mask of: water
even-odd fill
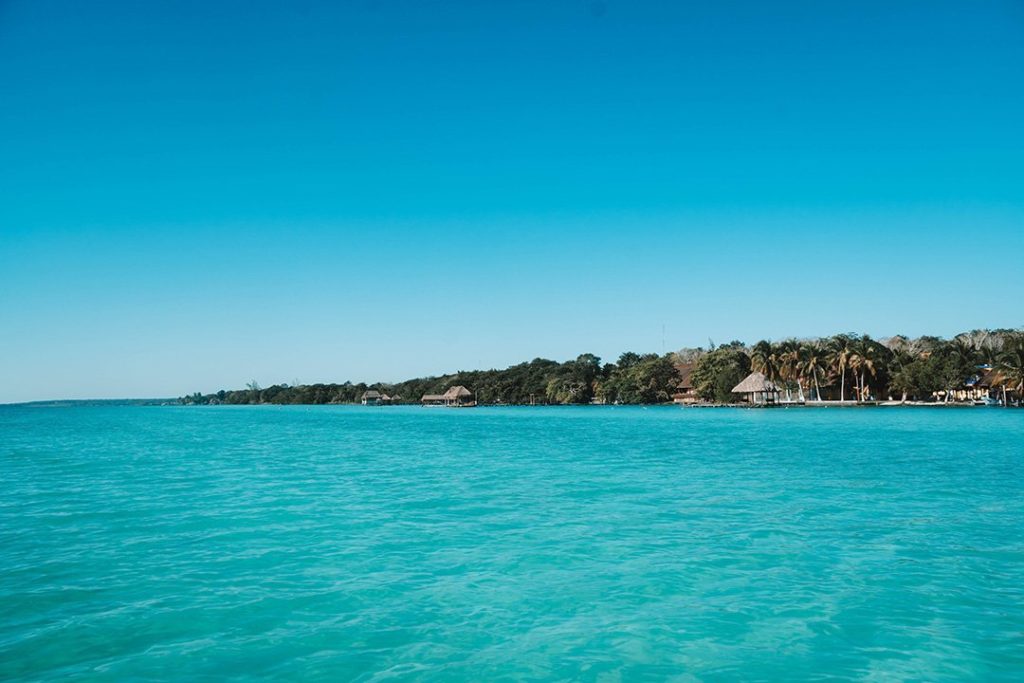
[[[715,410],[664,408],[522,408],[465,410],[343,407],[117,407],[5,408],[0,419],[0,680],[584,680],[1022,680],[1024,670],[1024,409],[919,409]]]

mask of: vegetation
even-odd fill
[[[680,390],[681,372],[689,374],[695,396],[706,402],[729,403],[738,399],[730,390],[752,371],[762,372],[789,400],[860,402],[882,400],[951,402],[963,398],[978,385],[1002,397],[1004,404],[1019,403],[1024,392],[1024,330],[975,330],[947,340],[936,337],[873,339],[867,335],[841,334],[822,339],[759,341],[750,347],[737,340],[725,345],[682,350],[665,355],[625,352],[613,363],[602,364],[600,357],[587,353],[565,363],[540,358],[501,370],[464,371],[438,377],[417,378],[398,383],[359,383],[296,385],[279,384],[263,388],[254,380],[243,389],[206,394],[197,393],[179,399],[185,404],[326,404],[359,402],[364,392],[372,388],[396,398],[396,402],[416,403],[423,394],[440,394],[453,385],[470,387],[480,404],[581,404],[596,403],[647,404],[668,402]]]
[[[741,342],[735,341],[727,345],[715,348],[708,352],[695,354],[697,361],[691,377],[695,391],[700,399],[711,402],[723,403],[732,402],[736,398],[730,391],[750,372],[752,362],[751,357]]]
[[[865,402],[875,400],[953,401],[981,391],[1000,390],[1006,405],[1012,396],[1019,402],[1024,389],[1024,330],[977,330],[946,340],[936,337],[923,337],[913,340],[900,336],[878,341],[866,335],[840,334],[824,339],[800,340],[790,339],[775,343],[763,339],[749,348],[738,342],[708,350],[688,348],[679,354],[697,362],[692,377],[695,391],[702,400],[724,403],[736,400],[730,390],[749,369],[763,373],[789,399],[814,401],[829,400]]]
[[[603,375],[597,387],[597,393],[605,403],[646,404],[666,402],[671,400],[672,394],[676,392],[680,379],[675,358],[670,354],[662,356],[655,354],[639,355],[630,351],[621,355],[616,364],[605,366]]]
[[[417,402],[424,394],[441,394],[450,386],[463,385],[471,389],[480,404],[587,404],[592,402],[653,403],[669,401],[679,382],[674,355],[624,353],[617,364],[602,364],[600,358],[592,354],[583,354],[565,363],[540,358],[501,370],[464,371],[438,377],[417,378],[395,384],[375,383],[318,384],[294,386],[283,384],[262,388],[253,380],[245,389],[205,394],[197,393],[180,399],[185,404],[223,403],[228,404],[330,404],[359,402],[364,392],[372,388],[397,398],[399,402]]]

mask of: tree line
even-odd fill
[[[210,394],[196,393],[179,399],[186,404],[258,404],[325,404],[358,403],[366,390],[376,390],[386,394],[399,403],[417,403],[425,394],[441,394],[451,386],[464,385],[473,392],[478,403],[501,405],[587,404],[597,402],[641,404],[668,402],[677,389],[679,378],[676,354],[640,354],[628,352],[621,355],[618,363],[603,363],[597,355],[586,353],[564,363],[540,358],[503,369],[465,371],[439,376],[412,379],[397,383],[286,384],[280,384],[262,388],[254,381],[241,390],[223,390]]]
[[[900,335],[882,340],[852,333],[811,340],[788,339],[777,342],[762,340],[751,346],[736,342],[708,349],[689,349],[689,357],[695,362],[692,377],[695,392],[702,400],[725,403],[736,401],[731,389],[751,371],[761,372],[789,397],[802,401],[831,400],[862,402],[872,400],[952,401],[958,391],[981,383],[1003,394],[1004,402],[1010,395],[1019,400],[1024,389],[1024,333],[1020,330],[974,330],[949,339],[926,335],[913,339]]]
[[[242,389],[203,394],[199,392],[179,399],[183,404],[338,404],[359,402],[367,390],[377,390],[394,398],[397,403],[416,403],[424,394],[440,394],[453,385],[469,387],[481,405],[505,405],[617,403],[622,404],[652,404],[668,402],[687,384],[701,401],[731,404],[739,399],[730,390],[752,371],[761,372],[791,399],[807,401],[823,400],[864,401],[881,399],[950,401],[956,391],[983,378],[992,387],[1017,400],[1024,394],[1024,330],[975,330],[950,339],[928,336],[912,339],[901,335],[878,341],[867,335],[841,334],[815,339],[762,340],[750,346],[738,341],[701,348],[689,348],[666,354],[625,352],[613,363],[603,363],[597,355],[586,353],[565,362],[539,358],[504,369],[465,371],[392,383],[278,384],[264,388],[254,381]]]

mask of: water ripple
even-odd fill
[[[1024,676],[1024,410],[833,410],[771,411],[603,408],[437,410],[345,407],[95,408],[55,409],[0,407],[0,679],[7,680],[566,680],[1021,680]]]

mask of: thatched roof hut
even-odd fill
[[[473,393],[463,386],[460,385],[449,388],[443,395],[444,398],[452,400],[471,397]]]
[[[677,385],[678,389],[686,390],[694,388],[692,380],[692,374],[696,365],[695,363],[676,363],[675,366],[677,372],[680,379]]]
[[[988,389],[997,388],[1003,384],[1004,378],[1001,373],[997,370],[986,368],[979,373],[980,375],[977,380],[973,384],[981,388]],[[969,385],[973,383],[968,382]]]
[[[438,395],[434,394],[427,394],[422,397],[421,402],[425,405],[441,405],[455,407],[470,406],[475,405],[473,398],[473,393],[464,386],[459,385],[450,388],[442,394]]]
[[[455,407],[468,406],[475,405],[473,393],[464,386],[459,385],[449,388],[442,396],[445,405]]]
[[[753,372],[732,389],[732,393],[772,392],[777,391],[777,387],[760,372]]]
[[[732,393],[741,394],[745,394],[747,402],[754,403],[768,403],[775,402],[778,397],[778,388],[774,383],[767,379],[765,375],[759,372],[754,372],[749,375],[732,389]]]
[[[676,390],[672,396],[674,402],[683,404],[696,403],[698,399],[692,379],[692,374],[696,364],[694,363],[675,363],[675,368],[679,377],[679,381],[676,386]]]

